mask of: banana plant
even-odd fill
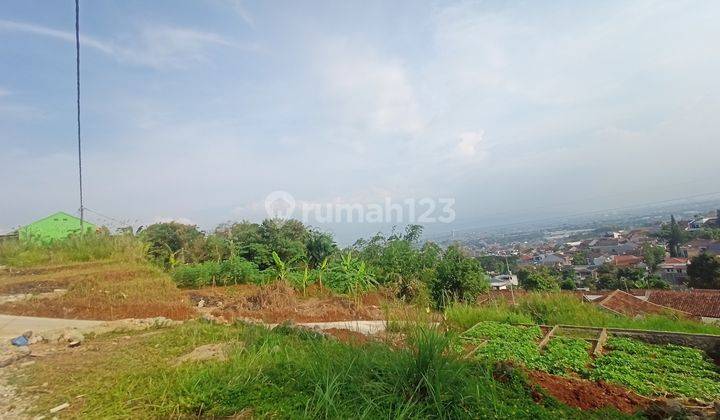
[[[283,281],[287,280],[289,274],[289,270],[285,262],[284,263],[277,253],[278,252],[272,251],[272,257],[276,266],[276,269],[278,273],[278,278]]]
[[[309,278],[309,270],[307,264],[305,266],[303,275],[302,280],[302,286],[303,296],[306,296],[306,290]]]
[[[327,270],[328,265],[329,257],[325,257],[319,267],[318,274],[318,281],[321,288],[323,287],[322,277],[323,273]]]

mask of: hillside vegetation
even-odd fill
[[[308,331],[279,327],[272,331],[241,325],[228,327],[192,322],[177,328],[156,334],[140,336],[127,340],[121,349],[111,345],[112,338],[100,338],[97,344],[103,351],[89,353],[81,357],[57,359],[54,364],[32,369],[24,380],[27,386],[44,382],[51,384],[36,405],[38,414],[64,400],[74,401],[68,415],[86,418],[168,418],[201,417],[344,418],[622,418],[623,414],[609,409],[593,412],[582,411],[560,404],[531,385],[520,371],[494,372],[492,365],[468,362],[457,357],[449,349],[450,337],[432,330],[415,331],[405,347],[393,348],[383,343],[348,344]],[[227,359],[179,363],[179,357],[207,343],[222,343]]]
[[[514,324],[538,324],[553,325],[562,324],[588,326],[626,328],[694,333],[703,333],[720,335],[720,326],[700,323],[701,322],[663,315],[648,315],[633,318],[608,312],[591,303],[585,302],[574,295],[561,293],[543,293],[537,292],[516,297],[516,306],[504,300],[493,301],[480,306],[461,303],[454,303],[444,311],[447,322],[461,329],[467,329],[482,321],[493,321]]]

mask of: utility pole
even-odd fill
[[[507,255],[505,255],[506,269],[507,267],[508,274],[510,278],[509,280],[509,284],[513,306],[516,306],[516,302],[514,296],[513,286],[512,281],[512,273],[509,267],[509,265]]]
[[[75,0],[75,28],[76,50],[76,77],[77,99],[77,134],[78,156],[79,191],[80,207],[80,228],[81,236],[84,235],[84,214],[83,191],[82,166],[81,121],[80,114],[80,52],[79,29],[79,0]]]

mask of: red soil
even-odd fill
[[[565,404],[585,410],[590,410],[612,406],[625,413],[632,414],[643,409],[648,406],[650,400],[618,386],[599,381],[595,382],[586,380],[561,377],[542,372],[534,371],[528,374],[531,381],[538,385],[550,395]]]
[[[331,335],[343,342],[353,344],[362,344],[369,341],[369,337],[361,333],[354,331],[343,329],[332,328],[330,329],[323,330],[323,332]]]

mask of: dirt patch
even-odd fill
[[[332,336],[343,342],[353,344],[362,344],[370,341],[370,337],[358,332],[345,329],[332,328],[323,330],[323,332]]]
[[[614,407],[625,413],[632,414],[646,408],[649,404],[650,400],[618,386],[599,381],[595,382],[586,380],[561,377],[542,372],[534,371],[528,374],[531,381],[542,388],[550,395],[565,404],[585,410],[591,410],[606,407]]]
[[[209,344],[200,346],[196,348],[191,352],[176,359],[175,364],[177,366],[189,362],[198,362],[211,360],[222,361],[226,361],[228,358],[227,354],[229,345],[226,343],[217,343],[215,344]]]
[[[211,314],[230,321],[241,318],[249,318],[271,323],[279,323],[289,320],[296,322],[312,322],[366,320],[384,320],[384,314],[378,305],[365,304],[362,299],[358,302],[352,299],[325,294],[324,289],[310,290],[304,295],[296,291],[286,283],[277,282],[272,284],[263,286],[247,285],[201,289],[186,292],[189,299],[196,304],[202,301],[204,308],[212,308]],[[371,300],[379,301],[379,297],[370,297]]]
[[[60,299],[33,299],[17,302],[12,302],[0,305],[0,313],[12,315],[70,319],[115,320],[134,318],[165,317],[176,320],[187,320],[195,317],[197,313],[185,302],[112,302],[105,304],[89,302],[79,299]]]
[[[52,292],[56,289],[60,289],[64,288],[69,284],[69,280],[44,280],[36,281],[33,280],[29,281],[8,284],[0,286],[0,294],[7,294],[11,295],[18,294],[35,294]]]

